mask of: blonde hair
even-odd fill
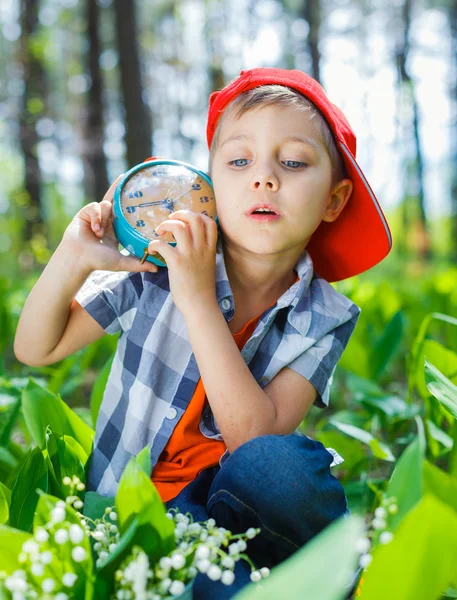
[[[341,154],[337,148],[333,135],[326,121],[316,106],[307,98],[297,91],[286,86],[275,84],[266,84],[244,92],[235,98],[225,109],[219,121],[211,143],[208,168],[210,177],[215,153],[217,149],[222,122],[228,111],[234,114],[235,120],[239,119],[242,115],[252,109],[267,105],[279,105],[294,106],[300,111],[308,113],[308,119],[315,122],[318,138],[324,146],[330,158],[332,166],[332,186],[347,176],[345,165]]]

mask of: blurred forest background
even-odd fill
[[[72,392],[72,402],[85,404],[98,371],[112,355],[117,339],[107,335],[90,349],[64,361],[64,367],[27,368],[17,362],[11,349],[15,328],[23,303],[75,213],[86,203],[101,200],[113,179],[154,154],[189,162],[206,171],[208,163],[205,129],[209,94],[235,78],[242,69],[265,66],[302,69],[320,81],[332,101],[345,112],[358,137],[358,159],[386,213],[393,232],[394,248],[388,258],[368,273],[336,285],[364,309],[341,366],[357,374],[403,390],[406,381],[405,358],[424,316],[432,310],[454,315],[457,305],[455,260],[457,252],[457,0],[155,0],[0,0],[0,372],[10,377],[28,372],[45,378],[53,391]],[[452,332],[442,340],[453,348],[457,338]]]

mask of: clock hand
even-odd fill
[[[164,204],[168,204],[171,202],[170,201],[167,197],[166,199],[158,201],[147,202],[136,205],[134,206],[141,208],[156,205]]]

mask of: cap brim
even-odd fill
[[[322,222],[316,230],[308,244],[307,249],[313,261],[315,271],[322,277],[330,282],[336,282],[364,272],[379,263],[389,252],[392,246],[392,238],[390,230],[381,208],[362,171],[348,148],[340,142],[339,148],[345,159],[348,176],[353,182],[353,191],[346,205],[337,220],[332,223]]]

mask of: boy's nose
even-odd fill
[[[252,181],[251,186],[253,190],[264,189],[269,189],[275,191],[279,188],[279,180],[274,174],[270,172],[271,173],[258,173],[254,176]]]

